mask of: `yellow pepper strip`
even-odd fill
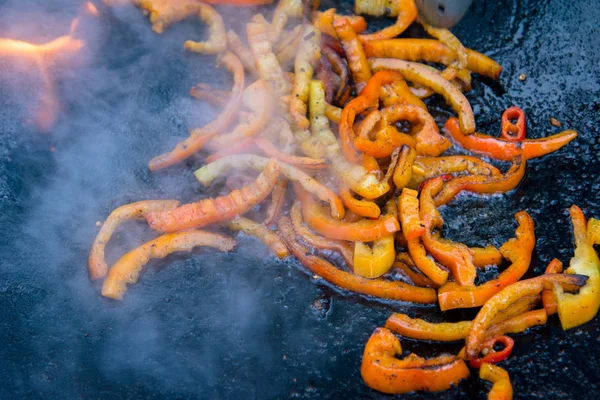
[[[429,39],[403,39],[395,39],[365,42],[364,47],[367,57],[372,58],[397,58],[403,60],[417,62],[421,61],[439,63],[448,66],[457,61],[458,55],[450,48],[437,40]],[[484,75],[496,80],[498,79],[502,71],[502,67],[492,59],[482,54],[468,48],[466,49],[467,59],[466,68],[472,72]]]
[[[175,252],[190,251],[195,247],[200,246],[207,246],[215,248],[221,251],[231,251],[237,242],[226,236],[199,230],[190,230],[180,232],[165,234],[154,239],[127,253],[118,260],[110,269],[108,275],[103,284],[102,291],[103,296],[112,298],[118,300],[122,300],[123,296],[127,289],[127,284],[133,284],[137,282],[141,271],[144,265],[148,263],[150,259],[157,258],[161,259]]]
[[[504,257],[513,262],[508,268],[500,273],[498,277],[480,285],[476,286],[461,286],[454,282],[449,282],[438,290],[438,298],[442,311],[457,308],[477,307],[483,305],[489,299],[501,290],[517,281],[524,275],[528,268],[531,261],[532,252],[535,245],[534,223],[531,217],[526,212],[522,211],[514,215],[519,225],[516,231],[516,237],[509,240],[501,247],[500,251]]]
[[[408,338],[423,340],[430,340],[443,342],[458,341],[466,338],[471,327],[472,321],[464,321],[452,323],[443,322],[441,323],[432,323],[419,319],[414,319],[404,314],[395,313],[390,316],[386,322],[385,327],[398,334]]]
[[[411,180],[412,174],[413,172],[412,167],[415,160],[417,156],[417,152],[411,147],[405,145],[401,149],[397,165],[394,171],[393,176],[393,181],[397,189],[402,189],[406,187]]]
[[[571,292],[577,292],[580,287],[584,286],[588,278],[587,276],[574,274],[546,274],[537,277],[520,281],[506,287],[488,300],[480,310],[474,320],[470,331],[466,341],[465,352],[466,359],[473,359],[477,358],[484,343],[487,339],[487,331],[493,324],[499,312],[505,310],[512,304],[523,297],[539,295],[543,289],[552,288],[554,283],[559,283],[564,290]]]
[[[355,214],[363,217],[372,218],[377,218],[381,215],[381,211],[379,207],[374,201],[361,199],[356,199],[350,189],[345,183],[340,183],[339,196],[342,202],[347,209],[351,211]]]
[[[517,315],[498,323],[492,326],[487,330],[486,334],[488,338],[491,338],[508,334],[514,334],[523,332],[534,326],[543,325],[547,322],[548,315],[544,309],[530,311]]]
[[[418,390],[433,392],[446,390],[458,384],[462,379],[466,379],[470,374],[469,370],[463,360],[451,355],[444,355],[429,359],[424,358],[411,354],[401,360],[395,357],[402,354],[402,348],[400,342],[389,329],[377,328],[366,344],[361,366],[361,374],[363,379],[368,386],[378,391],[391,394],[397,394],[406,393]]]
[[[483,363],[480,368],[480,372],[479,374],[480,378],[489,381],[493,383],[492,388],[488,394],[488,400],[512,400],[513,396],[513,391],[509,375],[503,368],[487,363]]]
[[[469,248],[473,256],[473,264],[478,268],[484,268],[488,266],[496,266],[501,264],[502,260],[502,254],[496,247],[492,246],[488,246],[484,248]]]
[[[280,0],[273,14],[270,26],[270,31],[268,36],[272,44],[273,43],[277,42],[287,23],[290,18],[301,18],[304,11],[304,6],[302,0]]]
[[[584,215],[580,208],[574,205],[570,207],[570,211],[576,247],[574,255],[570,262],[570,266],[564,272],[568,274],[576,274],[588,276],[587,284],[579,290],[577,295],[565,293],[559,286],[555,285],[553,291],[556,297],[557,305],[557,310],[563,329],[566,330],[575,327],[591,320],[596,314],[600,306],[600,261],[587,236],[587,223]]]
[[[348,62],[348,66],[352,74],[357,93],[360,93],[372,75],[370,68],[361,43],[357,34],[350,23],[345,17],[338,20],[334,20],[333,25],[344,50],[345,56]]]
[[[303,30],[299,47],[294,64],[295,79],[294,86],[290,103],[290,112],[296,124],[299,129],[308,129],[310,124],[307,115],[308,107],[307,105],[309,93],[309,86],[314,73],[313,67],[321,55],[320,50],[320,32],[311,25],[306,24]]]
[[[373,72],[384,70],[388,70],[399,71],[407,81],[428,87],[432,89],[443,96],[446,101],[458,115],[461,131],[468,135],[475,132],[475,121],[472,109],[467,99],[454,85],[443,78],[438,70],[422,64],[395,59],[382,59],[370,59],[369,63]]]
[[[231,230],[236,231],[241,231],[247,234],[255,237],[265,244],[276,256],[283,259],[290,254],[284,242],[279,238],[277,234],[272,231],[264,225],[243,217],[237,217],[232,220],[224,224]]]
[[[355,242],[354,253],[354,273],[359,276],[366,278],[376,278],[386,273],[391,268],[395,260],[394,235],[388,235],[374,241],[372,247],[360,241]]]
[[[588,243],[588,244],[592,245],[596,245],[600,244],[600,220],[592,218],[588,221],[587,235]]]

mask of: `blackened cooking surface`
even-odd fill
[[[150,175],[145,163],[186,135],[186,128],[209,120],[212,114],[185,94],[196,81],[228,83],[227,75],[214,68],[214,58],[187,54],[181,48],[184,38],[205,34],[197,22],[183,23],[156,37],[139,11],[132,9],[102,12],[103,41],[92,64],[62,81],[63,110],[58,127],[49,137],[26,130],[19,107],[4,98],[0,112],[0,333],[0,398],[343,398],[386,398],[363,385],[359,372],[362,349],[368,337],[394,311],[428,314],[433,321],[443,316],[432,308],[379,302],[331,290],[307,276],[295,261],[278,262],[253,239],[241,238],[239,247],[231,255],[205,251],[152,263],[121,304],[100,297],[98,285],[89,284],[86,265],[89,248],[98,228],[94,225],[118,205],[141,199],[174,197],[190,201],[203,191],[192,177],[192,163]],[[573,249],[566,208],[576,202],[590,216],[600,216],[600,127],[600,43],[598,37],[600,2],[477,1],[454,31],[464,44],[492,56],[504,66],[500,86],[477,78],[468,97],[474,109],[479,131],[497,133],[501,111],[514,103],[527,112],[530,136],[542,137],[559,131],[548,123],[551,116],[582,135],[564,150],[529,163],[527,178],[514,193],[490,198],[463,196],[444,209],[447,236],[472,245],[499,244],[514,233],[513,213],[525,208],[536,221],[537,249],[529,276],[540,273],[553,256],[567,263]],[[598,398],[600,372],[600,319],[563,333],[555,316],[545,326],[518,338],[513,357],[503,364],[510,374],[518,398]],[[489,387],[473,377],[458,388],[439,394],[412,394],[406,398],[485,398]],[[146,238],[143,224],[128,225],[110,244],[109,262]],[[28,20],[17,12],[44,2],[0,2],[2,26]],[[39,14],[54,13],[65,28],[76,12],[75,1],[62,1],[38,7]],[[403,339],[404,348],[425,355],[459,347],[419,344]],[[473,316],[458,312],[443,317],[450,320]],[[47,35],[64,32],[59,25]],[[522,72],[528,76],[523,83],[517,78]]]

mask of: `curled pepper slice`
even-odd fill
[[[411,354],[403,359],[395,358],[402,353],[402,348],[399,340],[387,328],[377,328],[372,335],[366,345],[361,365],[361,374],[366,384],[373,389],[386,393],[393,394],[407,393],[417,390],[433,392],[447,390],[469,376],[469,371],[464,361],[455,356],[443,355],[435,358],[427,359]]]
[[[520,107],[513,106],[505,110],[502,115],[501,122],[501,137],[509,141],[516,142],[522,142],[526,137],[526,120],[524,111]],[[515,124],[511,121],[515,119]]]
[[[215,222],[220,222],[228,220],[242,214],[264,200],[271,192],[277,181],[281,169],[275,160],[270,160],[256,180],[250,185],[244,187],[240,190],[234,190],[227,195],[216,198],[204,199],[198,202],[187,204],[172,210],[150,212],[145,216],[152,229],[163,232],[172,232],[187,229],[203,227]]]
[[[462,128],[455,118],[449,118],[444,127],[450,134],[455,141],[468,150],[483,154],[502,161],[510,161],[517,156],[522,155],[524,161],[534,158],[543,156],[558,150],[566,145],[578,136],[577,131],[569,130],[544,138],[536,139],[525,139],[521,142],[515,142],[478,133],[465,135]]]
[[[403,146],[400,152],[398,162],[396,167],[393,173],[393,180],[395,185],[397,189],[402,189],[408,185],[411,180],[412,174],[412,167],[416,159],[417,155],[416,151],[411,147],[407,146]]]
[[[534,224],[532,219],[526,212],[522,211],[514,215],[519,225],[515,232],[516,238],[509,239],[500,249],[501,254],[513,263],[510,266],[500,273],[498,277],[482,284],[477,286],[461,286],[454,282],[449,282],[439,289],[438,296],[440,307],[443,311],[456,308],[464,308],[481,306],[493,296],[504,288],[516,282],[524,275],[528,268],[531,261],[532,252],[535,245],[535,241]]]
[[[332,239],[367,242],[371,242],[389,234],[398,231],[400,228],[397,218],[393,215],[385,215],[376,220],[363,219],[356,222],[347,222],[333,219],[325,210],[321,204],[319,204],[302,188],[298,184],[294,183],[294,190],[301,203],[302,213],[304,220],[310,228],[322,235]]]
[[[226,52],[223,56],[219,58],[219,63],[223,64],[233,75],[234,83],[229,101],[219,116],[213,121],[202,128],[192,130],[189,137],[176,145],[176,146],[171,152],[160,155],[152,159],[149,163],[149,169],[153,171],[173,165],[186,159],[198,151],[218,134],[223,132],[233,121],[242,103],[242,95],[245,85],[245,79],[244,68],[238,57],[230,52]]]
[[[224,224],[229,229],[235,231],[241,231],[258,239],[263,243],[278,257],[283,259],[289,255],[289,251],[281,239],[272,231],[264,225],[247,218],[241,217],[237,217]]]
[[[236,243],[233,239],[223,235],[197,230],[190,230],[181,232],[166,234],[152,240],[129,252],[120,258],[110,269],[108,275],[103,284],[102,291],[103,296],[112,298],[118,300],[122,300],[123,296],[127,289],[127,284],[133,284],[137,282],[140,273],[144,265],[148,263],[150,259],[157,258],[163,258],[175,252],[189,251],[198,246],[207,246],[215,248],[221,251],[231,251],[234,247]]]
[[[553,292],[556,298],[557,306],[557,310],[561,323],[563,329],[566,330],[582,324],[591,320],[597,313],[600,307],[600,261],[587,236],[587,221],[581,209],[574,204],[570,209],[576,248],[575,249],[574,257],[570,260],[570,266],[564,272],[568,274],[578,274],[588,276],[587,282],[576,295],[567,293],[559,286],[555,285]]]
[[[341,270],[337,268],[327,261],[313,255],[306,248],[296,241],[296,235],[294,231],[290,220],[286,217],[282,217],[278,222],[278,226],[284,241],[288,246],[291,252],[299,259],[301,263],[313,273],[321,277],[335,286],[358,293],[366,295],[394,300],[408,301],[425,304],[435,303],[435,291],[432,289],[415,287],[398,281],[388,281],[380,278],[374,279],[366,279]]]
[[[411,258],[410,263],[405,262],[405,259],[401,258],[399,253],[397,257],[397,261],[393,264],[393,268],[398,271],[410,281],[413,285],[421,287],[426,287],[437,288],[438,286],[426,276],[416,269]],[[404,253],[409,258],[411,257],[406,253]]]
[[[513,396],[513,390],[508,373],[503,368],[487,363],[483,363],[481,366],[479,375],[481,379],[489,381],[493,383],[492,388],[488,394],[488,400],[512,400]]]
[[[108,268],[104,257],[105,251],[105,247],[114,232],[119,225],[126,221],[134,219],[144,219],[147,214],[152,211],[174,210],[180,203],[175,200],[147,200],[124,205],[112,211],[108,218],[104,222],[93,243],[88,262],[89,266],[90,276],[92,280],[102,278],[106,275]]]
[[[380,93],[380,99],[386,107],[387,107],[399,104],[411,104],[419,107],[426,111],[428,110],[424,102],[418,97],[413,94],[406,82],[402,79],[396,81],[391,84],[382,86]]]
[[[487,331],[486,335],[489,337],[494,337],[504,335],[508,333],[521,333],[534,326],[543,325],[547,322],[547,312],[543,309],[535,310],[525,312],[506,319],[490,327]]]
[[[496,167],[476,157],[459,155],[453,156],[431,157],[422,156],[417,158],[414,163],[413,171],[410,183],[410,187],[415,187],[428,179],[441,175],[467,172],[472,175],[489,175],[498,176],[502,174]]]
[[[274,187],[271,196],[271,203],[268,208],[266,214],[264,222],[264,226],[269,226],[275,223],[280,214],[285,201],[288,184],[288,180],[280,180]]]
[[[506,309],[523,297],[539,295],[542,290],[552,288],[554,283],[558,284],[565,290],[569,292],[574,292],[578,291],[580,287],[584,286],[588,278],[584,275],[568,274],[546,274],[537,277],[520,281],[512,284],[506,287],[492,297],[485,303],[476,316],[466,341],[465,354],[467,359],[473,359],[477,358],[486,340],[486,333],[499,313]]]
[[[374,241],[371,248],[364,243],[359,241],[355,242],[354,253],[354,273],[359,276],[370,279],[378,277],[386,273],[392,266],[395,260],[394,235],[387,235]]]
[[[475,121],[472,109],[466,97],[451,83],[442,77],[438,70],[422,64],[395,59],[389,59],[377,58],[369,60],[372,71],[391,70],[400,72],[405,80],[430,88],[444,97],[446,101],[458,115],[460,123],[460,128],[467,134],[472,134],[475,130]]]
[[[289,155],[285,153],[267,139],[260,137],[253,139],[258,148],[268,156],[297,167],[308,169],[322,169],[328,166],[325,159],[319,158],[317,159],[309,157],[305,157]]]
[[[487,354],[480,358],[471,359],[469,362],[472,368],[480,368],[483,363],[495,364],[506,359],[512,352],[514,345],[514,340],[507,336],[497,336],[485,342],[479,352],[485,351]],[[504,347],[498,351],[495,350],[495,346],[499,343]]]
[[[397,10],[397,19],[395,24],[373,33],[360,36],[362,42],[378,41],[380,40],[393,38],[400,35],[402,33],[415,21],[418,15],[418,10],[413,0],[395,0],[396,5],[393,6],[393,10]],[[367,0],[358,0],[364,2]]]
[[[377,218],[381,215],[381,211],[379,207],[374,201],[361,199],[356,199],[353,195],[349,187],[342,183],[340,186],[340,197],[345,206],[351,211],[355,214],[363,217],[372,218]]]
[[[312,22],[314,26],[322,32],[332,37],[337,38],[338,36],[334,27],[334,23],[342,19],[347,19],[351,26],[354,32],[359,33],[363,31],[367,28],[367,24],[364,18],[360,16],[340,15],[335,13],[336,9],[332,8],[325,11],[316,11],[312,13]]]
[[[350,71],[351,71],[354,82],[357,92],[361,91],[372,76],[370,68],[361,43],[358,38],[357,34],[350,23],[346,18],[341,18],[337,20],[334,20],[333,25],[343,47]]]

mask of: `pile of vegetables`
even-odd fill
[[[206,246],[229,252],[236,242],[217,230],[242,231],[261,240],[278,257],[295,256],[311,273],[344,290],[368,296],[425,304],[438,304],[441,310],[481,307],[473,321],[436,324],[394,313],[381,328],[377,328],[365,346],[361,370],[366,385],[385,393],[446,390],[469,376],[471,369],[480,369],[480,377],[493,383],[489,399],[513,398],[508,372],[494,365],[510,356],[514,341],[508,336],[545,323],[556,312],[565,330],[584,323],[596,316],[600,303],[600,263],[592,245],[600,243],[600,221],[586,218],[577,206],[570,207],[576,246],[575,254],[567,270],[555,259],[542,276],[521,280],[529,268],[535,243],[534,221],[524,210],[516,213],[517,231],[500,247],[470,247],[440,235],[444,220],[438,210],[462,192],[482,194],[505,193],[517,188],[526,171],[528,160],[557,151],[577,137],[577,132],[568,130],[543,139],[527,139],[525,112],[516,106],[503,112],[499,137],[476,132],[476,119],[464,92],[471,90],[472,73],[498,80],[502,67],[486,56],[464,47],[450,31],[430,26],[420,20],[413,0],[380,1],[356,0],[356,12],[398,18],[392,26],[369,34],[363,17],[338,15],[335,9],[320,11],[311,0],[280,0],[270,20],[256,13],[246,25],[246,32],[226,31],[223,20],[209,3],[251,6],[269,2],[262,0],[233,0],[202,2],[195,0],[132,0],[148,14],[157,33],[191,15],[209,23],[210,37],[204,42],[186,41],[185,50],[217,55],[218,63],[233,74],[232,90],[222,90],[200,83],[191,90],[192,96],[222,108],[221,114],[206,126],[192,129],[189,136],[169,151],[149,161],[151,172],[177,164],[198,153],[205,162],[194,174],[205,187],[224,176],[229,194],[181,205],[175,200],[142,201],[117,208],[105,221],[93,245],[89,260],[90,277],[103,280],[102,295],[120,300],[151,258],[162,258],[171,253]],[[130,219],[144,219],[160,236],[127,253],[109,269],[104,259],[104,248],[117,226]],[[395,334],[412,339],[466,342],[460,354],[444,355],[429,359],[412,354],[401,359],[402,348]],[[441,131],[423,99],[440,95],[457,117],[448,118]],[[511,264],[491,280],[475,285],[478,269],[505,263]],[[421,25],[429,38],[396,38],[415,22]],[[467,150],[471,155],[444,155],[453,146]],[[503,171],[496,166],[508,162]]]

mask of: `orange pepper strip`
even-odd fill
[[[350,162],[356,162],[358,158],[352,144],[355,136],[353,126],[357,115],[370,108],[377,108],[378,104],[379,94],[382,85],[393,83],[394,81],[403,78],[399,73],[391,71],[382,71],[373,75],[361,92],[360,95],[351,101],[343,108],[339,128],[339,134],[342,144],[342,149],[345,156]]]
[[[263,243],[278,257],[282,259],[286,257],[290,254],[285,243],[278,237],[279,236],[264,225],[247,218],[241,217],[237,217],[224,224],[231,230],[236,231],[241,231],[258,239]]]
[[[491,326],[494,319],[500,311],[504,310],[516,301],[526,296],[538,296],[543,289],[551,289],[554,283],[558,284],[565,290],[569,292],[575,292],[586,283],[588,276],[572,274],[547,274],[514,283],[506,287],[489,299],[483,306],[473,321],[473,324],[466,341],[465,352],[467,359],[474,359],[478,357],[482,346],[487,338],[486,332]]]
[[[224,131],[233,121],[242,104],[242,92],[244,91],[245,81],[244,67],[237,56],[230,52],[226,52],[223,56],[219,58],[219,62],[232,72],[234,81],[230,99],[223,111],[216,119],[202,128],[198,128],[191,131],[189,137],[176,145],[176,146],[171,152],[160,155],[152,159],[149,163],[149,169],[153,171],[173,165],[186,159],[198,151],[211,140],[215,136]]]
[[[211,86],[203,83],[199,83],[190,89],[190,95],[196,99],[205,101],[213,105],[222,107],[226,105],[231,95],[230,91],[216,89]]]
[[[382,212],[379,207],[375,202],[368,200],[362,199],[360,200],[355,198],[351,191],[349,187],[342,182],[340,185],[340,198],[348,210],[352,211],[355,214],[363,217],[372,218],[378,218]]]
[[[334,23],[339,21],[342,19],[347,19],[354,32],[360,33],[367,29],[367,24],[365,20],[362,16],[340,15],[335,13],[336,9],[332,8],[325,11],[316,11],[312,13],[312,24],[323,33],[335,38],[339,38],[334,27]]]
[[[117,227],[128,220],[139,219],[143,219],[149,212],[175,209],[180,203],[175,200],[147,200],[124,205],[112,211],[108,218],[104,222],[93,243],[88,260],[90,275],[91,279],[94,280],[105,277],[108,269],[105,259],[105,247]]]
[[[396,333],[408,338],[423,340],[429,340],[445,342],[456,341],[466,338],[473,322],[469,321],[464,321],[452,323],[432,323],[419,319],[414,319],[404,314],[395,313],[390,316],[386,322],[385,327]]]
[[[274,160],[270,160],[264,170],[253,183],[240,189],[231,191],[228,195],[215,198],[204,199],[194,203],[190,203],[168,211],[155,211],[147,214],[146,219],[152,229],[163,232],[172,232],[187,229],[203,227],[216,222],[226,221],[244,213],[264,200],[271,192],[276,183],[280,173],[280,165]]]
[[[469,249],[473,256],[473,264],[478,268],[484,268],[491,265],[499,265],[502,261],[502,255],[496,247],[492,246],[489,246],[484,248],[469,248]]]
[[[415,160],[417,156],[416,150],[411,147],[407,146],[403,146],[400,153],[397,165],[393,173],[393,180],[395,185],[397,189],[402,189],[407,186],[411,179],[412,175],[412,167]]]
[[[406,82],[403,80],[398,80],[391,84],[382,86],[380,93],[380,99],[383,103],[385,107],[387,107],[399,104],[409,104],[417,106],[427,112],[427,108],[424,102],[418,97],[413,94]]]
[[[241,140],[233,144],[229,147],[224,148],[213,153],[206,157],[204,160],[207,163],[211,163],[224,157],[243,153],[247,153],[255,146],[255,142],[253,137],[249,137]]]
[[[209,4],[218,5],[232,5],[244,7],[252,7],[260,5],[264,5],[273,3],[273,0],[201,0],[204,2]]]
[[[439,287],[445,284],[448,278],[448,271],[441,268],[431,259],[428,257],[425,249],[421,242],[420,238],[416,238],[407,241],[408,250],[417,268]]]
[[[316,235],[307,227],[303,223],[300,204],[297,200],[293,205],[290,211],[290,218],[297,236],[304,242],[309,245],[313,246],[322,250],[330,250],[338,252],[344,259],[348,268],[353,268],[353,259],[354,249],[352,244],[348,242],[335,240]]]
[[[296,234],[293,229],[290,219],[286,217],[282,217],[278,222],[278,226],[284,241],[288,246],[292,253],[299,259],[301,263],[313,273],[321,277],[332,284],[341,288],[365,295],[394,300],[415,302],[416,303],[429,304],[435,302],[435,290],[426,288],[420,288],[409,285],[402,282],[384,280],[380,278],[376,279],[366,279],[341,270],[337,268],[327,261],[312,255],[306,248],[296,241]]]
[[[401,34],[417,19],[418,13],[414,0],[395,0],[399,4],[395,7],[398,11],[398,16],[395,24],[373,33],[369,34],[361,35],[360,38],[363,43],[367,42],[383,40],[393,38]]]
[[[492,388],[488,394],[487,400],[513,400],[513,391],[509,375],[503,368],[487,363],[483,363],[481,366],[479,375],[481,379],[487,380],[493,383]]]
[[[247,121],[242,122],[234,128],[232,132],[216,136],[210,143],[211,148],[220,149],[230,147],[232,143],[235,143],[248,137],[254,137],[261,133],[268,123],[274,111],[275,103],[270,84],[266,81],[262,80],[258,80],[244,90],[243,99],[244,104],[254,111],[254,115]]]
[[[334,123],[339,124],[341,119],[342,109],[327,103],[326,108],[326,115],[329,121],[333,122]]]
[[[450,270],[454,279],[459,285],[466,286],[474,286],[474,281],[476,277],[476,269],[473,263],[472,255],[467,247],[463,244],[436,238],[431,233],[434,228],[440,227],[442,223],[442,219],[437,210],[433,198],[442,188],[444,182],[441,177],[437,177],[426,182],[420,194],[420,215],[425,227],[424,234],[421,239],[426,250],[440,263]]]
[[[454,140],[467,150],[476,152],[503,161],[509,161],[522,154],[523,160],[527,160],[543,156],[558,150],[566,145],[578,136],[577,131],[569,130],[544,138],[536,139],[526,139],[521,142],[515,142],[478,133],[465,135],[455,118],[449,118],[444,127],[450,134]]]
[[[416,267],[413,267],[403,262],[404,261],[397,260],[392,267],[397,270],[408,279],[416,286],[420,287],[437,288],[438,286],[432,281],[424,275],[416,270],[415,271]]]
[[[406,188],[403,188],[398,201],[400,220],[404,237],[409,241],[423,235],[425,231],[425,228],[419,214],[419,207],[418,192],[414,190]]]
[[[453,156],[433,157],[422,156],[417,158],[414,163],[417,168],[413,172],[413,177],[410,185],[415,186],[426,180],[440,175],[467,172],[473,175],[489,175],[498,176],[502,173],[494,166],[478,158],[469,156],[457,155]]]
[[[361,375],[368,386],[378,391],[391,394],[406,393],[419,390],[432,392],[446,390],[456,385],[462,380],[469,376],[469,370],[463,360],[459,359],[455,356],[441,356],[429,359],[425,359],[412,354],[401,360],[395,357],[402,354],[402,348],[399,340],[386,328],[377,328],[366,344],[361,366]]]
[[[546,289],[542,291],[542,300],[544,309],[548,315],[554,315],[557,311],[557,304],[556,297],[552,290],[546,290]],[[561,261],[555,258],[550,262],[546,268],[545,273],[548,274],[557,274],[563,272],[563,265]]]
[[[522,161],[521,157],[517,157],[513,160],[513,164],[506,174],[498,176],[478,175],[465,175],[456,177],[445,183],[443,188],[436,198],[436,206],[440,206],[446,204],[450,201],[459,193],[464,190],[479,193],[485,193],[489,194],[496,193],[505,193],[516,188],[523,178],[525,174],[526,166],[526,162]]]
[[[398,231],[400,228],[397,218],[393,215],[382,216],[376,220],[363,219],[352,223],[333,219],[325,210],[322,205],[317,203],[304,189],[294,182],[294,190],[302,206],[302,213],[304,220],[310,228],[322,235],[332,239],[353,241],[371,242],[389,234]]]
[[[403,38],[399,39],[394,39],[364,42],[364,49],[368,58],[397,58],[403,60],[416,62],[420,61],[441,63],[447,66],[452,64],[458,60],[458,56],[456,52],[437,40],[429,39],[412,39]],[[487,76],[495,80],[499,78],[502,68],[499,64],[490,58],[473,50],[466,48],[467,58],[467,62],[466,67],[473,72]]]
[[[416,147],[417,143],[414,138],[406,134],[399,132],[395,126],[387,120],[382,120],[382,115],[377,109],[368,115],[359,125],[356,133],[357,135],[354,141],[354,146],[365,155],[376,158],[384,158],[390,156],[395,149],[403,145],[407,145],[412,147]],[[371,139],[370,134],[373,129],[376,129],[375,140]]]
[[[503,256],[512,262],[508,268],[500,273],[498,277],[478,286],[461,286],[454,282],[449,282],[439,289],[438,294],[438,298],[440,305],[441,311],[457,308],[462,308],[477,307],[483,305],[489,299],[504,288],[516,282],[524,275],[528,268],[531,261],[531,256],[535,243],[534,224],[532,219],[526,212],[522,211],[515,214],[515,217],[519,225],[516,231],[516,238],[511,238],[499,249]]]
[[[302,130],[308,129],[310,125],[307,115],[308,110],[309,86],[314,74],[314,66],[321,57],[320,48],[320,32],[312,26],[307,24],[302,31],[299,47],[295,57],[294,66],[295,76],[289,111],[297,127]]]
[[[544,309],[540,309],[526,312],[515,316],[493,325],[487,330],[486,334],[489,339],[497,336],[501,336],[507,334],[521,333],[534,326],[543,325],[547,322],[548,315]]]
[[[288,184],[288,180],[280,180],[274,187],[271,196],[271,203],[268,208],[266,214],[264,225],[269,226],[274,223],[275,223],[281,212],[283,206],[285,202]]]
[[[461,91],[448,81],[443,78],[437,69],[422,64],[395,59],[368,59],[373,72],[384,70],[392,70],[400,72],[405,79],[416,84],[428,87],[443,96],[446,101],[458,115],[462,131],[468,134],[475,132],[475,120],[472,109],[468,101]]]
[[[345,18],[342,18],[334,21],[333,25],[343,47],[350,71],[351,71],[355,86],[357,92],[361,92],[367,82],[372,76],[370,68],[361,43],[358,38],[349,21]]]
[[[227,44],[231,51],[237,55],[246,70],[252,75],[256,77],[258,74],[255,61],[251,51],[242,41],[242,40],[236,32],[230,29],[227,33]]]
[[[234,247],[236,243],[233,239],[219,234],[196,230],[166,234],[152,240],[129,252],[120,258],[110,269],[108,275],[103,284],[102,291],[103,296],[118,300],[122,300],[123,296],[127,289],[127,284],[133,284],[137,282],[140,273],[143,267],[153,258],[163,258],[175,252],[189,251],[198,246],[207,246],[215,248],[221,251],[231,251]]]
[[[328,165],[326,159],[318,159],[307,157],[288,155],[280,150],[267,139],[259,137],[259,138],[254,139],[256,146],[268,156],[284,162],[294,166],[306,169],[322,169],[327,168]]]

